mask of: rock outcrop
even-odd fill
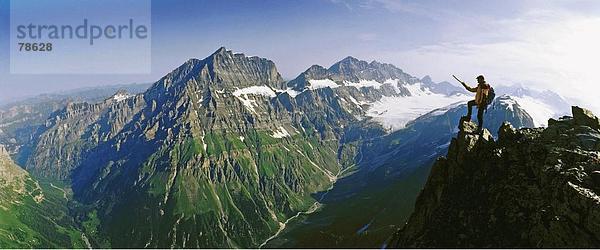
[[[14,164],[9,155],[7,150],[5,149],[4,145],[0,145],[0,188],[11,185],[15,185],[19,187],[12,187],[16,190],[21,190],[23,187],[22,183],[22,179],[26,176],[26,172],[22,169]]]
[[[594,248],[600,246],[600,158],[600,122],[590,111],[573,106],[573,117],[564,117],[559,120],[550,119],[548,128],[526,129],[516,130],[509,124],[505,124],[500,128],[498,141],[494,141],[486,130],[482,135],[475,134],[475,125],[469,122],[461,122],[459,135],[452,140],[447,157],[438,159],[432,168],[428,181],[417,200],[414,212],[405,226],[390,240],[388,247],[409,247],[426,248],[431,247],[454,248],[515,248],[552,247]]]

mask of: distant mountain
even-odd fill
[[[130,84],[119,84],[102,86],[79,88],[51,93],[46,93],[34,96],[23,98],[22,99],[9,102],[0,103],[0,110],[7,110],[14,106],[38,104],[46,103],[52,101],[69,100],[73,102],[81,102],[85,101],[92,102],[98,102],[112,95],[118,91],[125,91],[129,93],[136,94],[146,91],[151,85],[151,83],[132,83]]]
[[[307,88],[311,89],[328,87],[332,88],[345,87],[351,87],[358,88],[369,101],[375,101],[384,96],[411,96],[427,89],[433,93],[438,94],[450,95],[463,92],[462,89],[450,84],[446,82],[440,83],[434,83],[429,76],[424,77],[422,80],[408,74],[393,65],[374,61],[370,63],[349,56],[338,62],[326,69],[318,65],[314,65],[294,79],[288,82],[287,86],[297,91],[301,91]]]
[[[437,83],[433,82],[430,76],[426,76],[421,79],[422,83],[434,93],[437,93],[447,95],[454,95],[462,93],[467,93],[467,91],[463,88],[459,86],[457,86],[446,81],[441,82]]]
[[[518,102],[520,106],[524,108],[532,117],[536,127],[547,126],[548,119],[552,118],[557,119],[565,115],[569,115],[570,111],[568,108],[570,105],[563,97],[549,90],[541,91],[526,88],[519,85],[512,86],[497,86],[495,89],[498,95],[509,95]]]
[[[347,57],[326,69],[318,65],[314,65],[294,79],[288,82],[287,86],[294,91],[299,92],[309,89],[330,88],[350,106],[355,106],[352,113],[361,117],[371,118],[381,124],[389,130],[393,131],[404,127],[406,123],[436,108],[442,107],[458,101],[467,101],[469,98],[463,89],[446,82],[434,83],[428,75],[421,80],[406,73],[393,65],[374,61],[370,63],[351,57]]]
[[[388,246],[392,248],[403,247],[432,248],[593,248],[598,247],[599,230],[598,219],[600,199],[597,194],[600,186],[597,169],[598,155],[600,148],[600,120],[588,111],[574,106],[571,117],[560,120],[551,119],[547,128],[515,130],[510,124],[504,124],[499,131],[499,139],[495,142],[487,130],[481,135],[474,134],[475,125],[468,122],[462,123],[460,132],[452,141],[447,156],[436,161],[424,189],[417,200],[415,210],[408,222],[393,238]]]
[[[397,171],[407,169],[399,168],[399,162],[404,160],[425,162],[438,156],[445,154],[451,138],[459,131],[457,129],[460,119],[467,114],[467,105],[463,103],[456,103],[445,107],[436,109],[408,123],[406,129],[400,130],[385,137],[385,141],[381,141],[362,151],[367,155],[367,159],[373,159],[374,162],[364,163],[371,168],[375,168],[382,165],[389,165]],[[523,108],[517,104],[513,98],[508,96],[502,96],[495,99],[484,114],[484,127],[492,131],[497,131],[504,122],[509,122],[520,128],[530,127],[534,127],[533,120]],[[477,122],[476,112],[472,113],[472,121]],[[418,167],[420,164],[406,164]],[[391,170],[387,170],[388,174]]]
[[[38,127],[31,141],[23,147],[29,155],[25,163],[25,168],[38,176],[64,181],[69,180],[72,170],[77,166],[87,157],[87,153],[103,142],[113,139],[141,108],[144,103],[142,96],[129,95],[125,91],[120,91],[99,103],[69,103],[62,109],[51,114],[44,124]]]
[[[119,91],[126,91],[127,93],[136,94],[143,92],[151,85],[148,84],[124,84],[116,85],[78,89],[59,93],[49,94],[44,94],[21,100],[0,105],[0,144],[4,144],[12,155],[18,154],[18,163],[24,165],[29,153],[28,149],[22,147],[26,144],[30,143],[39,127],[43,125],[48,117],[53,113],[65,107],[70,103],[87,102],[95,103],[103,100],[113,95]]]

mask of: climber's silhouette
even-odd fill
[[[473,106],[477,106],[478,110],[477,118],[478,120],[478,132],[481,132],[483,128],[483,116],[488,104],[491,103],[492,96],[490,99],[490,89],[493,93],[493,91],[490,85],[486,83],[483,75],[480,75],[476,78],[478,83],[477,87],[470,87],[464,82],[460,80],[454,75],[452,76],[461,83],[468,91],[476,93],[475,99],[468,102],[468,113],[464,118],[469,121],[471,120],[472,110]]]

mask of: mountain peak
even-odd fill
[[[356,70],[361,70],[366,68],[370,65],[365,61],[360,60],[351,56],[347,56],[347,57],[336,63],[329,68],[330,71],[341,73]]]
[[[346,57],[339,62],[358,62],[362,61],[352,56],[348,56]]]
[[[223,57],[232,56],[235,54],[231,51],[233,50],[228,50],[224,47],[221,47],[218,49],[209,56],[206,58],[214,58],[219,56]],[[242,56],[244,55],[242,54],[241,54]]]
[[[319,65],[313,65],[307,69],[304,73],[305,74],[310,76],[316,74],[326,74],[327,69]]]
[[[424,76],[421,80],[423,83],[427,84],[431,84],[433,83],[432,78],[428,75]]]
[[[205,58],[201,60],[197,58],[191,58],[189,59],[182,65],[179,67],[185,67],[198,66],[198,65],[202,66],[211,62],[212,62],[215,57],[220,57],[229,55],[233,55],[233,53],[231,50],[227,50],[226,47],[220,47],[208,56]]]
[[[182,86],[192,82],[208,87],[214,87],[219,90],[226,89],[231,90],[258,85],[264,85],[277,88],[282,88],[284,82],[275,65],[271,60],[254,56],[248,57],[241,53],[234,54],[231,50],[227,50],[225,47],[221,47],[207,57],[201,60],[197,59],[191,59],[170,73],[154,85],[150,92],[155,93],[159,93],[171,86]]]
[[[222,53],[226,53],[227,51],[226,47],[223,46],[221,47],[214,52],[213,54]]]

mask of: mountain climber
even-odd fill
[[[460,80],[454,75],[452,76],[463,85],[468,91],[476,93],[475,98],[467,103],[468,107],[468,111],[466,116],[464,117],[467,121],[471,121],[472,110],[473,106],[477,106],[478,110],[477,118],[478,120],[478,132],[481,132],[483,128],[483,114],[486,109],[488,104],[491,103],[490,98],[490,90],[493,91],[490,85],[486,83],[484,76],[480,75],[476,78],[478,83],[477,87],[470,87],[464,82]]]

